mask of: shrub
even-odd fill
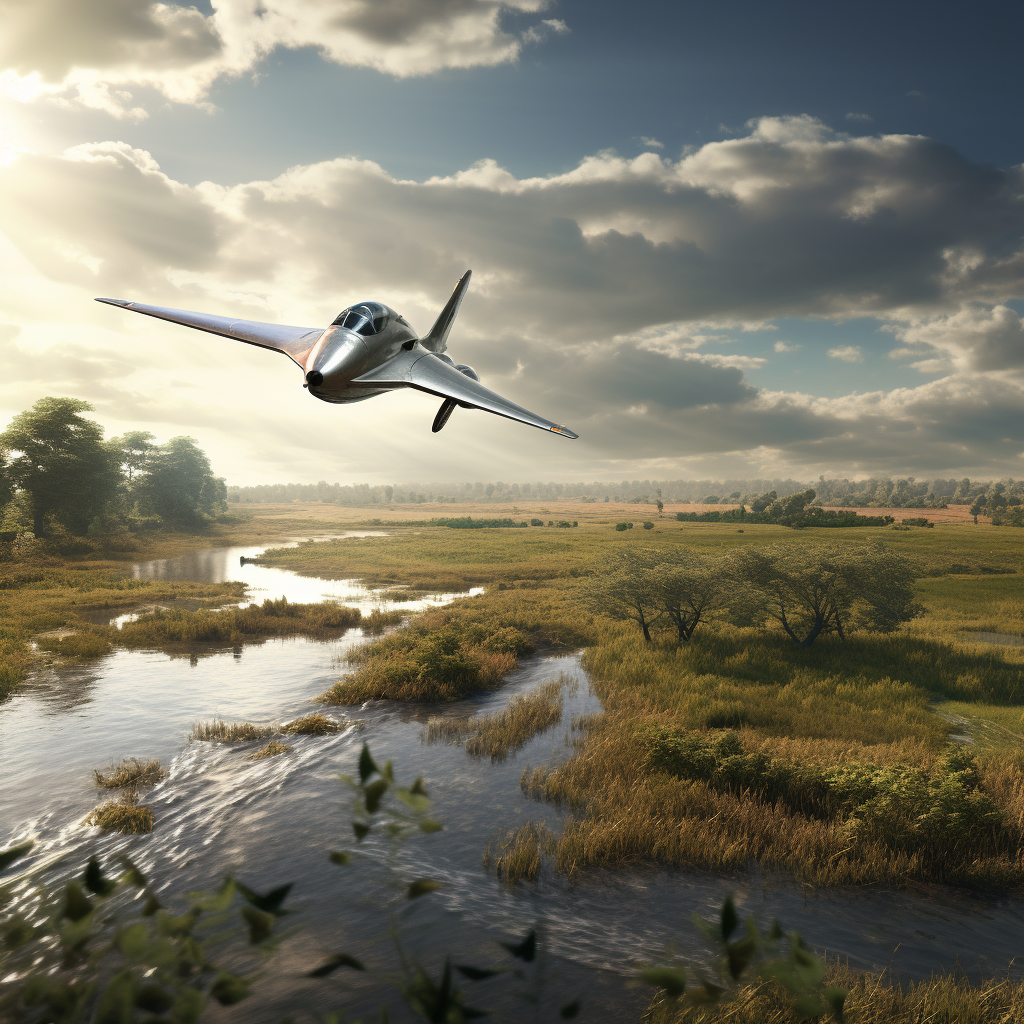
[[[654,523],[650,521],[645,521],[643,524],[643,530],[653,530],[654,526]]]
[[[633,525],[631,522],[620,522],[615,525],[615,531],[623,532],[627,530],[632,529]]]

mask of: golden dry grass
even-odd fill
[[[291,750],[290,746],[275,740],[272,740],[264,746],[257,749],[249,755],[249,760],[260,760],[286,753]]]
[[[287,723],[281,727],[281,732],[287,735],[313,735],[317,736],[334,734],[342,731],[343,725],[321,712],[313,712]]]
[[[128,834],[150,834],[154,826],[154,817],[150,809],[132,802],[109,801],[95,809],[84,819],[84,823],[97,826],[107,831],[116,831]]]
[[[561,693],[563,681],[559,679],[544,684],[536,691],[527,695],[516,695],[503,711],[490,715],[471,718],[431,718],[422,734],[427,743],[464,743],[467,754],[477,757],[489,757],[493,763],[500,763],[519,750],[534,737],[556,726],[561,720],[563,704]]]
[[[146,761],[135,758],[127,758],[105,771],[94,770],[94,777],[97,785],[104,788],[126,788],[154,784],[166,777],[167,773],[157,758]]]
[[[189,739],[193,741],[204,741],[230,743],[245,742],[266,739],[272,736],[276,731],[274,727],[257,725],[252,723],[228,723],[221,720],[205,723],[194,723]]]
[[[961,977],[937,976],[925,981],[897,985],[882,976],[856,973],[844,967],[832,966],[827,973],[826,984],[844,987],[848,992],[844,1006],[844,1019],[852,1024],[1014,1024],[1024,1019],[1024,983],[1010,980],[973,983]],[[734,998],[715,1006],[701,1006],[660,995],[654,998],[643,1018],[649,1024],[789,1024],[794,1020],[792,1001],[776,982],[760,981],[743,987]]]
[[[519,881],[537,881],[544,858],[554,853],[556,846],[555,836],[547,829],[544,823],[528,822],[519,828],[509,832],[500,840],[496,841],[492,852],[492,844],[488,844],[483,860],[485,869],[493,869],[498,877],[512,885]]]

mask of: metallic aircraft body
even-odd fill
[[[484,387],[472,367],[455,363],[446,353],[448,336],[472,274],[467,270],[429,333],[421,339],[402,315],[377,302],[365,302],[346,308],[327,329],[275,325],[107,298],[98,301],[286,354],[305,372],[305,386],[314,397],[330,403],[343,404],[359,401],[399,388],[412,387],[444,399],[431,428],[437,433],[446,423],[456,406],[481,409],[571,438],[579,436],[567,428],[532,413]]]

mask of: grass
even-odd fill
[[[267,739],[275,733],[276,729],[270,726],[263,726],[245,722],[239,723],[227,723],[221,720],[216,720],[212,722],[194,724],[189,739],[190,741],[204,741],[228,743],[248,742]]]
[[[339,733],[343,727],[340,723],[320,712],[314,712],[287,723],[281,727],[281,732],[287,735],[314,735],[318,736]]]
[[[135,758],[127,758],[105,771],[94,770],[94,777],[97,785],[104,788],[132,788],[144,785],[152,785],[166,777],[167,773],[157,758],[146,761]]]
[[[84,820],[85,824],[97,826],[105,830],[139,835],[152,833],[154,825],[154,817],[150,809],[131,801],[109,801],[94,809]]]
[[[275,740],[272,740],[264,746],[256,750],[249,755],[249,760],[260,760],[286,753],[291,750],[290,746]]]
[[[826,977],[826,984],[839,986],[849,990],[844,1005],[844,1019],[861,1024],[1001,1024],[1024,1019],[1024,983],[1010,980],[972,983],[961,976],[934,976],[930,980],[899,985],[879,975],[860,974],[839,966],[831,966]],[[775,981],[759,981],[743,987],[733,1000],[713,1006],[701,1006],[660,995],[655,998],[643,1017],[650,1024],[789,1024],[794,1020],[792,1000]]]
[[[493,853],[490,842],[483,858],[484,868],[493,869],[499,878],[512,885],[520,881],[538,881],[544,856],[554,853],[556,844],[554,836],[543,823],[528,822],[518,829],[509,832],[497,843]]]
[[[556,726],[561,721],[563,705],[561,693],[564,680],[559,679],[546,683],[532,694],[515,696],[505,710],[492,715],[469,718],[430,718],[422,737],[429,743],[464,743],[467,754],[477,757],[489,757],[493,763],[500,763],[519,750],[534,737]]]
[[[421,614],[407,627],[353,651],[349,659],[358,666],[353,674],[344,678],[317,699],[326,704],[347,705],[382,699],[409,701],[452,702],[477,692],[495,689],[516,666],[520,656],[537,647],[579,646],[593,635],[570,614],[554,592],[547,588],[494,591]]]
[[[947,700],[936,703],[933,708],[939,715],[970,736],[973,745],[982,753],[1009,754],[1024,748],[1024,705],[1000,705]]]
[[[268,637],[302,634],[319,638],[333,637],[361,623],[361,614],[358,610],[327,601],[313,604],[293,604],[282,598],[242,608],[157,611],[126,624],[116,634],[117,644],[129,648],[154,647],[158,649],[175,645],[204,643],[237,645]]]

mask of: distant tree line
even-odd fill
[[[619,482],[492,482],[379,484],[273,484],[228,488],[230,502],[279,503],[295,501],[320,501],[354,506],[435,503],[546,501],[565,499],[587,502],[624,502],[656,506],[660,503],[749,504],[758,497],[773,490],[780,499],[814,488],[816,506],[938,508],[953,504],[973,506],[981,499],[984,516],[1021,506],[1024,501],[1024,481],[972,481],[968,478],[917,482],[914,478],[873,478],[862,481],[820,478],[815,484],[784,478],[767,478],[716,480],[623,480]]]
[[[676,519],[680,521],[750,524],[771,524],[797,528],[812,527],[888,526],[894,522],[894,517],[889,515],[879,516],[861,515],[854,512],[826,509],[811,505],[816,496],[814,489],[807,490],[780,499],[774,490],[752,500],[750,510],[743,504],[737,508],[702,512],[677,512]]]
[[[853,547],[848,545],[780,546],[743,547],[724,556],[714,557],[684,547],[667,552],[630,548],[616,553],[588,592],[591,605],[615,618],[636,622],[646,641],[652,643],[655,626],[667,625],[677,644],[690,641],[698,627],[716,615],[741,626],[762,625],[773,620],[792,643],[809,648],[819,636],[831,633],[843,639],[855,628],[887,633],[922,612],[912,593],[916,574],[911,560],[880,545]]]
[[[87,402],[68,398],[43,398],[15,417],[0,435],[0,529],[8,535],[30,531],[38,537],[81,536],[103,537],[163,526],[192,530],[204,528],[218,512],[226,511],[227,490],[224,480],[213,475],[208,458],[191,437],[178,436],[161,445],[148,431],[133,431],[105,441],[102,426],[82,414],[93,410]]]

